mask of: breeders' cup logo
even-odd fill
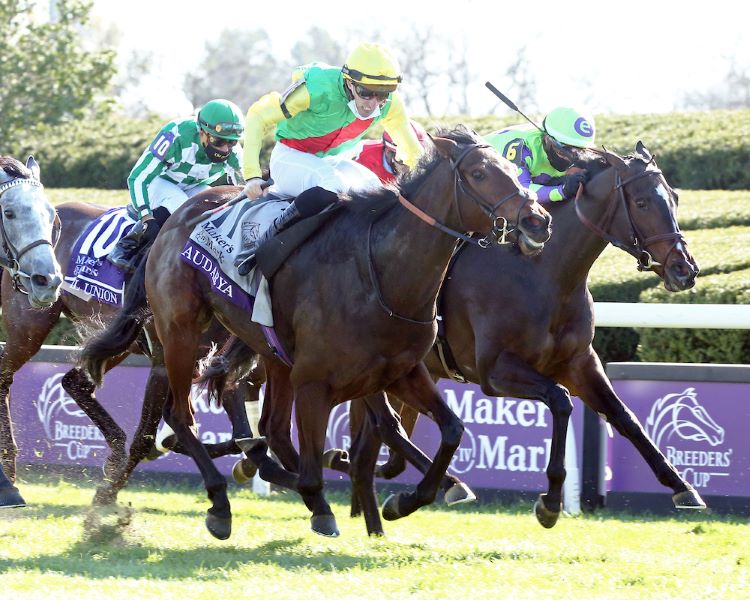
[[[58,373],[46,379],[38,398],[37,413],[48,439],[66,455],[68,459],[75,461],[95,456],[97,450],[106,448],[104,438],[100,431],[90,420],[63,388],[61,382],[64,374]]]
[[[732,447],[722,451],[717,448],[724,444],[725,431],[699,402],[695,388],[690,387],[680,393],[667,394],[655,402],[646,421],[646,432],[658,447],[664,451],[669,461],[677,468],[681,475],[696,487],[706,487],[713,477],[727,477],[729,472],[720,469],[728,469],[731,465]]]

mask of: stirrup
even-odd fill
[[[237,269],[239,274],[244,276],[248,274],[254,268],[256,263],[255,258],[255,250],[252,253],[243,258],[242,262],[236,263]]]

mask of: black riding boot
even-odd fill
[[[241,249],[235,259],[235,265],[238,269],[238,273],[243,276],[248,274],[254,265],[254,261],[250,260],[255,255],[256,251],[261,245],[281,231],[287,228],[298,221],[316,214],[337,201],[339,195],[317,186],[304,191],[294,199],[290,204],[253,243]]]
[[[144,249],[148,248],[154,241],[161,227],[170,213],[160,206],[154,213],[154,218],[147,221],[139,220],[133,227],[127,235],[120,239],[111,253],[107,256],[107,260],[126,273],[134,273]]]

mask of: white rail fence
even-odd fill
[[[596,327],[642,327],[740,329],[750,329],[750,305],[712,304],[664,304],[596,302],[594,307]]]

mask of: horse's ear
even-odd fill
[[[26,163],[26,167],[31,171],[33,176],[35,180],[40,180],[40,167],[38,163],[31,154],[27,159]]]
[[[603,146],[603,155],[607,163],[617,168],[623,169],[627,168],[627,165],[623,159],[618,155],[614,153],[609,151]]]
[[[642,156],[643,156],[647,163],[653,161],[653,156],[643,143],[639,140],[636,145],[636,152]]]
[[[432,138],[432,139],[437,151],[443,158],[448,159],[452,158],[455,154],[458,148],[458,144],[452,140],[446,138],[436,137]]]

